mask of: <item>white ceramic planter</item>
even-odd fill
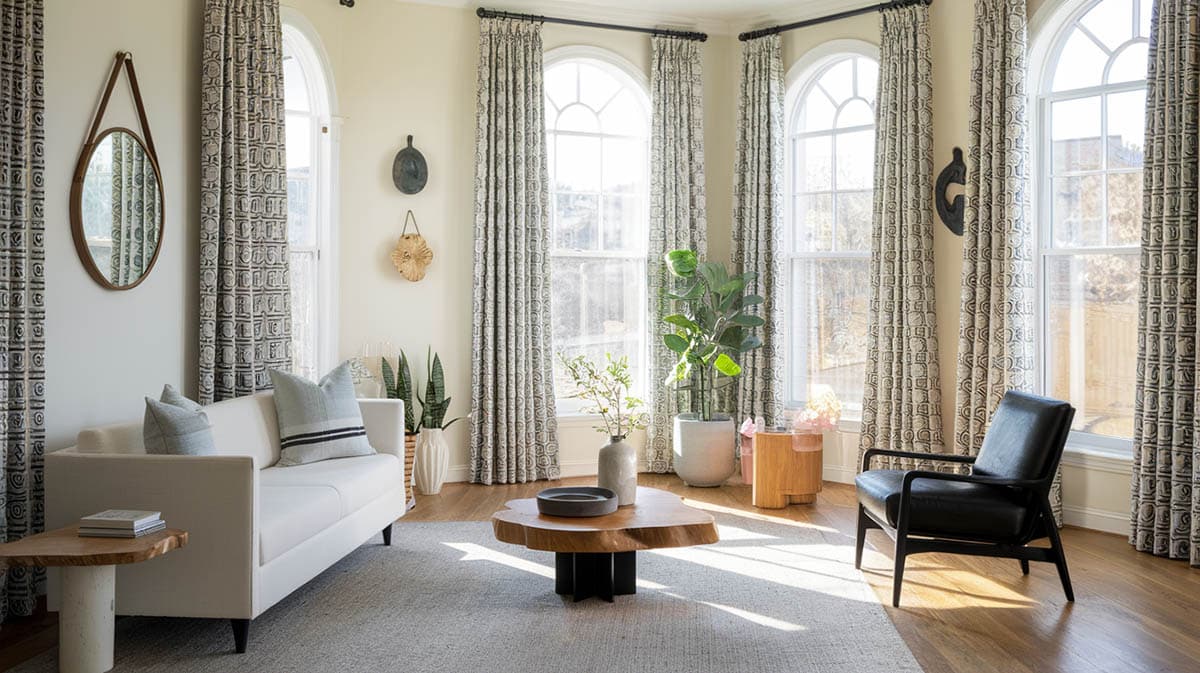
[[[687,485],[701,487],[714,487],[722,485],[735,472],[735,425],[733,419],[725,415],[715,415],[713,421],[701,421],[697,414],[680,414],[674,418],[673,449],[673,463],[675,472]]]
[[[637,460],[636,449],[618,437],[613,437],[611,443],[599,450],[598,475],[598,487],[610,489],[617,494],[619,506],[635,505],[637,489]]]
[[[422,429],[417,439],[414,472],[417,490],[423,495],[435,495],[439,493],[448,473],[449,463],[449,452],[442,429]]]

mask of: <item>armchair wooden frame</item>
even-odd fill
[[[860,570],[866,531],[873,528],[881,529],[894,541],[895,549],[892,605],[898,608],[906,558],[914,554],[934,552],[980,556],[1011,558],[1019,560],[1023,574],[1029,575],[1029,561],[1055,563],[1067,600],[1075,601],[1064,551],[1048,496],[1063,451],[1060,447],[1047,474],[1040,479],[1020,480],[919,470],[907,471],[903,478],[900,504],[895,528],[859,503],[858,510],[855,561],[855,568]],[[1028,516],[1020,536],[1012,541],[1000,543],[982,536],[977,539],[940,537],[933,533],[910,531],[912,484],[918,480],[935,480],[1010,487],[1029,491],[1031,498],[1030,508],[1036,508],[1035,516]],[[862,471],[868,471],[872,459],[876,456],[969,465],[973,465],[976,457],[968,456],[869,449],[863,456]],[[1050,547],[1030,547],[1027,543],[1040,537],[1049,537]]]

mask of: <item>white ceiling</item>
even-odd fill
[[[696,29],[716,34],[730,34],[753,28],[801,20],[868,5],[877,4],[878,0],[407,0],[427,4],[462,6],[482,6],[493,9],[558,16],[585,20],[635,23],[639,25]]]

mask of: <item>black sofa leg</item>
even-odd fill
[[[1047,500],[1043,505],[1043,515],[1055,563],[1066,597],[1069,602],[1075,601],[1064,550],[1056,523]]]
[[[235,643],[235,651],[240,654],[246,652],[248,639],[249,629],[251,620],[247,619],[230,619]]]
[[[392,524],[390,524],[382,530],[383,540],[384,546],[391,546],[392,528]]]
[[[1019,559],[1020,566],[1022,571],[1023,575],[1030,575],[1030,568],[1028,559]]]
[[[855,558],[855,569],[861,569],[862,558],[864,549],[865,539],[865,534],[868,528],[868,518],[862,505],[859,505],[858,511]]]

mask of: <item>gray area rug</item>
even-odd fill
[[[397,523],[391,548],[370,542],[252,622],[248,653],[235,655],[229,625],[223,620],[127,618],[117,621],[115,672],[222,673],[244,671],[456,673],[645,673],[917,672],[921,669],[853,564],[853,541],[838,532],[804,524],[787,525],[729,514],[717,514],[723,541],[711,546],[638,553],[638,595],[617,597],[612,605],[593,598],[576,604],[553,593],[553,555],[495,542],[489,523]],[[57,652],[49,652],[14,670],[49,673],[57,670]]]

